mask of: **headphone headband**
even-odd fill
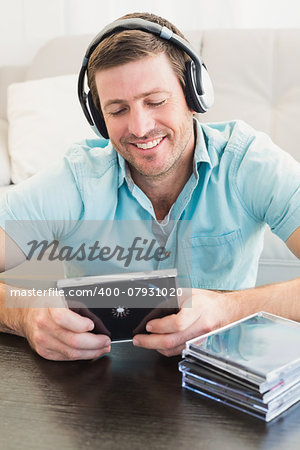
[[[130,19],[123,19],[117,20],[109,24],[101,31],[97,34],[87,49],[85,56],[88,60],[92,53],[99,43],[107,37],[113,34],[123,30],[139,30],[147,32],[155,35],[160,36],[162,28],[166,28],[172,34],[174,33],[165,27],[153,22],[148,21],[140,18],[134,19],[128,18]]]
[[[106,26],[103,30],[98,33],[88,47],[84,56],[78,80],[78,95],[81,106],[86,117],[90,125],[95,129],[96,133],[100,131],[101,135],[108,138],[107,130],[104,123],[104,130],[100,122],[101,132],[99,129],[99,120],[105,121],[97,116],[96,121],[94,115],[98,113],[93,103],[91,106],[92,98],[90,92],[87,94],[84,90],[84,82],[88,64],[90,57],[100,42],[109,36],[123,30],[138,30],[150,33],[170,42],[190,56],[192,65],[189,65],[189,74],[186,74],[186,82],[193,85],[191,89],[196,92],[190,91],[187,96],[187,101],[193,103],[188,105],[197,112],[205,112],[211,105],[213,101],[213,92],[211,83],[209,78],[209,102],[203,101],[203,96],[207,96],[207,89],[204,85],[208,76],[206,68],[200,57],[188,42],[168,28],[160,25],[156,23],[139,18],[134,19],[129,18],[117,20]],[[89,104],[90,112],[88,108],[87,104]],[[204,76],[202,72],[206,72]]]

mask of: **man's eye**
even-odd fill
[[[118,111],[110,112],[110,115],[115,116],[121,115],[124,111],[125,113],[125,108],[119,110]]]
[[[163,105],[165,102],[166,104],[166,99],[163,100],[158,102],[151,102],[147,103],[150,105],[148,106],[157,107]]]

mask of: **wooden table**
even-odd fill
[[[155,352],[133,347],[130,343],[114,344],[110,355],[95,362],[55,362],[44,360],[34,353],[23,338],[2,334],[0,338],[0,450],[47,449],[55,450],[82,449],[175,449],[203,449],[207,450],[228,449],[300,449],[300,405],[293,408],[276,420],[268,424],[182,389],[181,376],[177,368],[179,357],[167,358]]]

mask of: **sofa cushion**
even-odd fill
[[[8,124],[6,120],[2,119],[0,119],[0,186],[4,186],[9,184],[10,182],[10,167],[8,151],[7,135],[8,131]]]
[[[14,183],[18,183],[44,168],[64,153],[72,143],[90,137],[95,137],[82,112],[77,97],[77,74],[11,84],[8,90],[9,151],[11,162],[11,178]]]
[[[60,36],[45,43],[41,49],[37,53],[27,70],[24,81],[65,75],[70,74],[79,73],[83,57],[89,44],[95,36],[93,35],[75,35],[71,36]]]
[[[201,115],[200,120],[213,122],[236,119],[242,119],[257,129],[264,131],[269,134],[275,143],[288,152],[300,162],[300,153],[298,144],[300,115],[300,79],[299,75],[300,65],[300,30],[206,30],[201,37],[201,52],[213,81],[216,93],[214,106],[205,115]],[[293,60],[293,69],[290,67]]]

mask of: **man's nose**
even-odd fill
[[[128,126],[128,132],[133,135],[137,137],[143,137],[147,135],[151,130],[155,128],[155,122],[150,111],[145,108],[141,106],[133,108],[130,112]]]

